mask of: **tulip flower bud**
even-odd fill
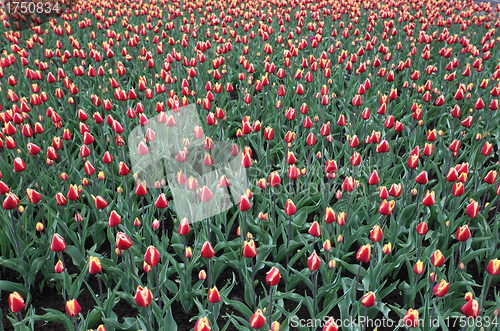
[[[154,246],[150,245],[147,249],[144,259],[144,261],[153,267],[157,265],[160,261],[160,255],[158,251]]]
[[[500,260],[495,258],[495,259],[490,261],[487,267],[487,271],[490,275],[495,276],[497,276],[500,272]]]
[[[439,249],[437,249],[433,254],[431,258],[431,262],[436,268],[436,266],[439,267],[443,265],[445,261],[445,259],[443,255]]]
[[[201,251],[201,257],[206,258],[208,259],[213,257],[215,254],[215,252],[211,244],[207,241],[203,244]]]
[[[417,328],[419,324],[419,315],[418,310],[415,310],[410,308],[407,312],[403,318],[403,321],[404,325],[410,328]]]
[[[253,315],[250,320],[250,324],[251,328],[255,329],[259,329],[263,327],[265,325],[266,321],[266,319],[263,313],[260,309],[257,309],[257,310]]]
[[[210,331],[211,329],[208,317],[205,316],[205,317],[198,319],[198,320],[195,324],[194,331]]]
[[[218,290],[216,286],[215,286],[211,289],[209,289],[208,300],[211,303],[217,303],[221,301],[220,295]]]
[[[136,293],[134,297],[134,299],[137,305],[141,307],[145,307],[150,305],[153,299],[152,293],[147,287],[137,286]]]
[[[312,255],[308,258],[307,264],[310,270],[313,271],[317,270],[320,266],[321,265],[321,261],[315,251],[314,251]]]
[[[266,273],[266,283],[271,286],[274,286],[278,284],[281,277],[279,268],[273,267]]]
[[[55,252],[61,252],[65,250],[66,248],[66,244],[64,240],[59,234],[55,233],[52,240],[51,246],[51,250]]]
[[[24,299],[18,292],[14,292],[9,295],[8,301],[9,307],[9,308],[14,314],[19,312],[20,311],[25,307]]]
[[[448,283],[443,279],[435,286],[434,287],[433,291],[434,295],[439,296],[437,297],[442,297],[446,295],[448,291],[449,287],[449,283]]]
[[[463,306],[461,310],[463,314],[467,317],[476,319],[479,315],[479,305],[476,299],[471,299]]]
[[[366,262],[365,263],[369,262],[371,254],[371,248],[370,244],[368,244],[361,246],[358,250],[358,251],[356,255],[356,259],[362,262]]]
[[[80,313],[81,309],[81,308],[76,299],[72,299],[72,300],[67,301],[65,307],[66,307],[66,311],[69,316],[76,316]]]
[[[94,275],[102,271],[102,266],[100,260],[96,257],[91,256],[89,259],[89,264],[88,269],[89,267],[89,273]]]
[[[382,250],[383,254],[385,254],[386,255],[391,253],[392,251],[392,245],[389,241],[389,243],[384,245]]]
[[[368,308],[374,306],[376,298],[375,293],[371,292],[367,292],[362,298],[362,304],[363,306]]]
[[[424,266],[422,261],[418,260],[415,265],[414,268],[414,272],[418,275],[422,275],[424,271]]]

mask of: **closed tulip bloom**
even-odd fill
[[[491,185],[496,181],[497,173],[498,172],[494,170],[490,170],[484,178],[483,180],[487,183]]]
[[[392,245],[390,242],[384,245],[382,250],[383,254],[385,254],[386,255],[391,253],[392,251]]]
[[[24,162],[20,157],[16,157],[14,160],[14,172],[23,172],[26,168],[26,166]]]
[[[179,226],[178,230],[180,235],[183,236],[187,235],[190,231],[189,223],[187,219],[188,218],[183,218],[180,223]]]
[[[110,214],[108,223],[110,227],[114,227],[120,224],[121,222],[121,218],[119,214],[114,210],[110,213]]]
[[[473,293],[469,292],[467,292],[464,297],[464,300],[468,302],[469,301],[473,299],[474,298]]]
[[[375,293],[371,292],[367,292],[362,298],[362,304],[363,306],[368,308],[374,306],[376,298]]]
[[[421,235],[425,235],[428,231],[428,226],[426,222],[421,222],[417,227],[416,229],[418,234]]]
[[[497,276],[500,272],[500,261],[499,259],[495,259],[490,261],[487,267],[487,271],[490,275],[495,276]]]
[[[160,194],[155,202],[155,207],[159,209],[164,209],[168,207],[168,202],[164,193],[163,193],[161,194]]]
[[[415,309],[410,308],[407,312],[403,318],[403,321],[404,325],[410,328],[417,328],[419,324],[419,315],[418,310],[413,310]]]
[[[281,184],[281,180],[278,173],[275,171],[273,171],[270,175],[269,180],[270,186],[274,188],[275,187]]]
[[[337,326],[333,317],[330,317],[323,327],[322,331],[338,331],[338,326]]]
[[[71,184],[69,190],[67,197],[68,197],[68,200],[74,201],[78,200],[79,196],[78,186]]]
[[[434,295],[439,296],[437,297],[442,297],[446,295],[448,291],[449,287],[449,283],[448,283],[443,279],[435,286],[434,287],[433,291]]]
[[[194,331],[210,331],[211,329],[208,317],[205,316],[205,317],[198,319],[196,323],[195,324]]]
[[[379,186],[379,198],[383,200],[387,199],[389,196],[389,194],[387,190],[386,186]]]
[[[63,206],[64,205],[68,202],[67,201],[63,194],[59,192],[59,193],[56,194],[56,201],[57,205]]]
[[[366,262],[365,263],[369,262],[371,254],[371,248],[370,244],[368,244],[361,246],[358,250],[358,251],[356,255],[356,259],[362,262]]]
[[[348,192],[352,192],[354,189],[354,181],[352,177],[346,177],[344,181],[342,186],[342,190]]]
[[[323,247],[323,249],[328,252],[330,251],[332,247],[331,244],[330,240],[328,239],[324,242]]]
[[[241,195],[240,197],[239,208],[243,213],[251,208],[251,204],[247,195]]]
[[[320,267],[321,263],[321,261],[315,251],[313,253],[308,259],[307,263],[308,267],[311,271],[315,271],[316,270]]]
[[[376,170],[373,170],[373,171],[369,177],[368,181],[369,185],[375,185],[379,183],[379,177]]]
[[[411,155],[407,163],[407,164],[410,169],[414,169],[418,166],[418,162],[419,158],[418,155]]]
[[[444,264],[445,260],[444,256],[443,255],[439,249],[437,249],[432,255],[431,259],[431,263],[436,267],[440,267]]]
[[[250,259],[254,258],[257,254],[255,243],[252,239],[249,242],[245,241],[244,244],[243,254],[246,258],[250,258]]]
[[[80,313],[81,309],[81,308],[76,299],[72,299],[72,300],[67,301],[65,307],[66,307],[66,311],[69,316],[76,316]]]
[[[152,291],[147,288],[148,287],[137,286],[136,293],[134,297],[134,299],[137,305],[141,307],[145,307],[150,305],[153,299]]]
[[[29,199],[31,203],[35,204],[39,202],[42,198],[40,194],[35,190],[28,188],[27,187],[26,191],[28,198]],[[0,182],[0,194],[6,193],[7,192],[2,192],[1,186],[2,182]]]
[[[55,233],[52,240],[51,246],[51,250],[55,252],[61,252],[65,250],[66,248],[66,244],[63,238],[59,234]]]
[[[426,171],[424,171],[418,175],[415,179],[415,180],[418,184],[423,185],[427,184],[428,180],[428,176]]]
[[[321,231],[319,223],[316,221],[314,221],[308,231],[310,235],[316,237],[320,237],[321,235]]]
[[[471,236],[471,234],[467,224],[465,226],[459,227],[456,233],[456,237],[458,241],[467,241]]]
[[[213,197],[213,195],[209,188],[205,186],[202,187],[200,194],[201,200],[202,202],[206,202],[210,201]]]
[[[288,173],[288,177],[292,180],[294,180],[298,178],[299,176],[299,171],[295,164],[293,164],[289,166]]]
[[[378,242],[382,239],[383,235],[382,229],[377,225],[376,224],[370,232],[370,239],[374,242]]]
[[[203,244],[201,251],[201,257],[206,258],[208,259],[213,257],[215,254],[215,252],[211,244],[207,241]]]
[[[379,208],[379,213],[383,214],[381,215],[386,215],[386,216],[391,214],[395,206],[395,202],[396,201],[392,200],[388,202],[387,200],[383,200]]]
[[[474,201],[475,202],[470,203],[466,208],[466,213],[470,218],[474,218],[477,216],[479,208],[479,203]]]
[[[95,197],[92,195],[93,198],[95,203],[96,208],[100,210],[106,208],[108,204],[106,200],[103,197],[99,196]]]
[[[211,289],[209,289],[208,300],[211,303],[217,303],[221,301],[220,294],[216,286],[215,286]]]
[[[430,194],[428,189],[423,199],[422,204],[426,206],[432,206],[435,202],[435,193],[433,190]]]
[[[260,309],[257,309],[257,310],[253,315],[250,320],[250,324],[251,328],[255,329],[259,329],[263,327],[264,326],[266,322],[266,318],[265,317]]]
[[[5,199],[4,199],[2,207],[6,210],[10,210],[14,209],[19,205],[20,201],[19,199],[14,193],[10,192],[9,192]]]
[[[64,270],[63,264],[61,260],[59,260],[54,267],[54,271],[59,274],[63,272]]]
[[[467,317],[476,319],[479,315],[479,305],[477,301],[478,300],[473,299],[471,300],[469,300],[461,309],[462,313]]]
[[[14,292],[9,295],[8,301],[9,307],[9,308],[14,314],[19,312],[20,311],[25,308],[25,303],[23,298],[18,292]]]
[[[279,269],[273,266],[266,274],[266,283],[271,286],[275,286],[276,285],[279,283],[281,277]]]
[[[89,269],[89,273],[94,275],[102,271],[102,266],[100,261],[99,258],[91,256],[89,259],[89,263],[88,267]]]
[[[464,186],[462,182],[455,182],[452,189],[452,193],[455,197],[462,196],[464,193]]]
[[[335,222],[336,220],[336,218],[335,213],[331,207],[327,207],[325,210],[325,215],[324,217],[325,223],[330,224]]]
[[[418,260],[414,267],[414,272],[418,275],[422,275],[424,271],[424,266],[422,261]]]
[[[207,276],[205,270],[201,270],[199,273],[198,277],[200,278],[198,279],[204,281],[205,280]]]
[[[157,265],[160,261],[160,255],[158,251],[154,246],[150,245],[147,249],[144,259],[146,263],[147,263],[153,267]]]
[[[133,244],[131,240],[126,234],[122,232],[118,232],[116,235],[116,245],[119,250],[126,250],[130,248]]]
[[[291,199],[288,199],[285,206],[285,211],[288,216],[291,216],[295,214],[297,209],[294,203]]]

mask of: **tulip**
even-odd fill
[[[332,318],[334,317],[330,317],[323,327],[322,331],[337,331],[339,330],[337,325],[336,324],[334,319]]]
[[[194,327],[194,331],[210,331],[211,329],[208,317],[205,316],[205,317],[198,319]]]
[[[403,324],[409,328],[418,328],[419,322],[419,315],[418,310],[413,310],[415,309],[410,308],[407,312],[403,318]]]
[[[72,300],[67,301],[65,307],[66,307],[66,311],[69,316],[71,316],[75,317],[76,316],[80,313],[81,309],[81,308],[76,299],[72,299]]]
[[[17,292],[14,292],[10,294],[8,298],[8,302],[9,308],[14,314],[20,312],[25,306],[24,298]]]
[[[292,214],[293,216],[296,212],[296,210],[297,210],[295,205],[291,199],[288,199],[285,206],[285,211],[286,213],[289,217],[288,238],[287,243],[287,249],[286,247],[287,253],[287,264],[288,266],[289,258],[289,246],[291,238],[291,224]]]
[[[468,301],[461,309],[462,312],[466,317],[475,319],[476,318],[479,316],[479,310],[480,310],[478,302],[474,299],[472,299]]]
[[[260,309],[257,309],[257,310],[252,316],[250,320],[250,324],[251,328],[255,329],[259,329],[263,327],[265,325],[266,321],[266,319]]]

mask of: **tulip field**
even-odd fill
[[[0,330],[158,330],[169,331],[284,330],[500,330],[500,181],[498,177],[500,148],[500,5],[469,1],[237,0],[79,0],[5,0],[0,5]]]

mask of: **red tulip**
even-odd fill
[[[134,297],[134,299],[137,305],[141,307],[146,307],[150,305],[153,299],[152,292],[147,287],[137,286],[136,293]]]
[[[81,309],[81,308],[76,299],[72,299],[72,300],[67,301],[65,306],[67,314],[70,316],[76,316],[80,313]]]
[[[17,313],[22,310],[25,306],[24,299],[18,292],[14,292],[9,295],[8,301],[9,307],[9,308],[13,313]]]

